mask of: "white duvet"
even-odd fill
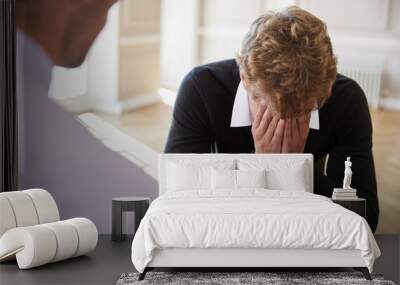
[[[140,224],[132,243],[132,261],[136,269],[141,273],[152,258],[155,249],[176,248],[277,248],[328,249],[359,249],[370,273],[375,259],[381,255],[373,235],[365,219],[354,213],[334,203],[325,197],[307,192],[249,189],[237,191],[212,193],[195,191],[183,191],[167,193],[154,200]]]

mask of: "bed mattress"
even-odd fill
[[[142,272],[153,258],[156,250],[179,248],[180,249],[229,249],[306,249],[359,250],[367,268],[371,273],[374,261],[381,254],[366,220],[360,216],[334,203],[326,197],[307,192],[258,189],[243,189],[239,191],[227,191],[210,192],[208,191],[184,191],[168,192],[155,199],[140,224],[132,243],[132,261],[137,271]]]

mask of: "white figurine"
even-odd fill
[[[345,164],[345,168],[343,184],[343,189],[353,189],[351,188],[352,170],[351,171],[352,162],[350,161],[350,157],[347,157],[347,160],[343,163]]]

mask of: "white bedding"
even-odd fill
[[[325,197],[307,192],[258,189],[243,189],[239,191],[220,191],[216,192],[194,191],[168,192],[154,200],[140,224],[132,243],[132,261],[136,269],[141,273],[152,258],[155,249],[176,248],[291,248],[314,249],[358,249],[371,273],[374,261],[381,254],[372,233],[365,219],[358,215],[334,203]]]

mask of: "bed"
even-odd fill
[[[328,198],[313,193],[313,156],[309,154],[159,154],[159,197],[154,200],[137,230],[132,243],[132,262],[140,274],[139,279],[142,280],[147,272],[155,268],[211,267],[236,268],[242,271],[246,268],[297,267],[351,267],[363,272],[365,278],[370,279],[374,261],[381,253],[365,219],[333,202]]]

